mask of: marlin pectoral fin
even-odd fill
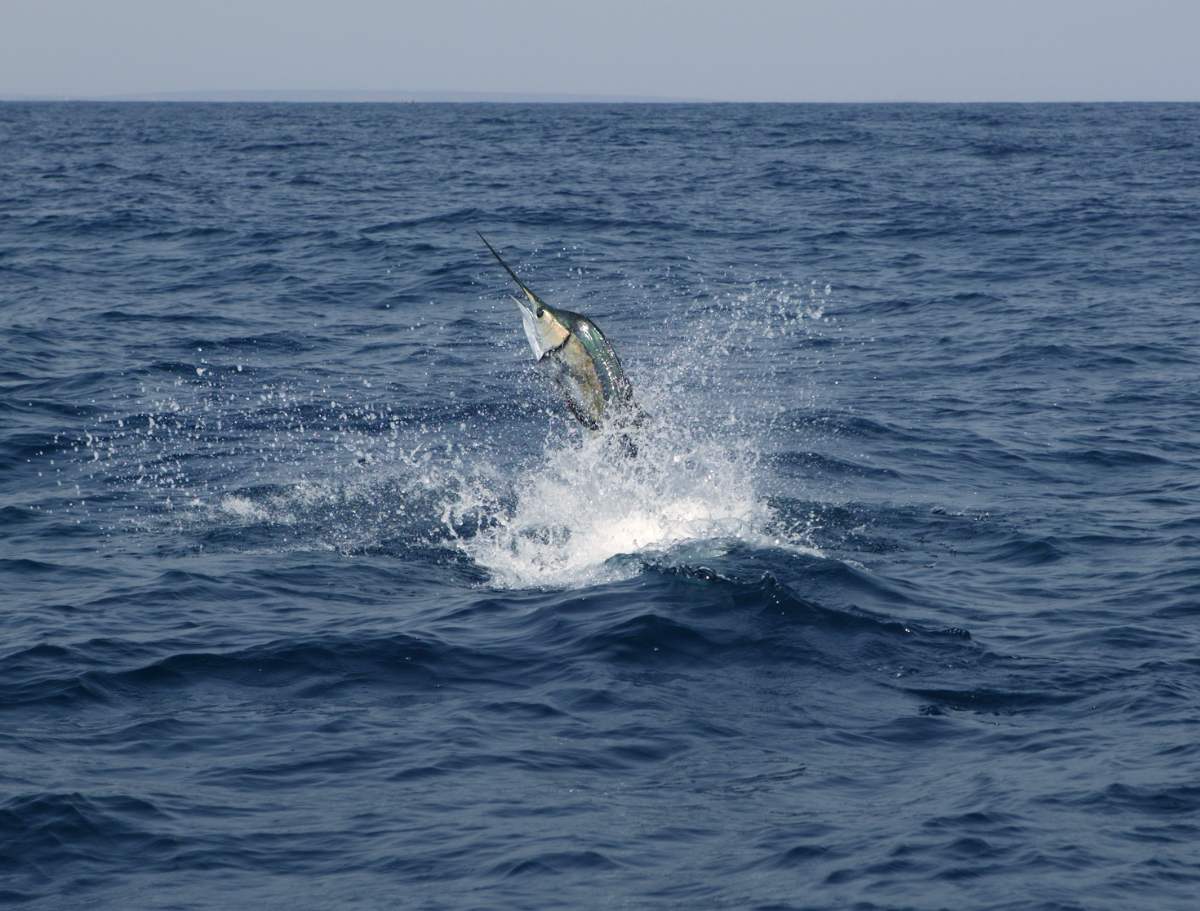
[[[527,305],[519,299],[510,295],[509,299],[517,306],[521,319],[523,331],[534,354],[535,358],[539,360],[543,358],[547,350],[543,345],[539,337],[534,317]]]

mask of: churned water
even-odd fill
[[[563,908],[1193,909],[1200,879],[1200,106],[673,106],[2,104],[0,117],[0,902],[31,908]],[[484,230],[547,301],[592,316],[615,343],[650,419],[633,460],[576,427],[533,367],[501,272],[475,236]]]

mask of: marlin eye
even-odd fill
[[[536,312],[536,318],[541,319],[543,315],[544,311],[543,309],[539,307]]]

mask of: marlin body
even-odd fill
[[[524,298],[511,297],[520,312],[523,329],[540,368],[549,373],[564,396],[568,410],[584,425],[594,430],[609,422],[632,426],[640,423],[643,415],[633,399],[633,389],[612,346],[598,327],[587,316],[549,306],[523,282],[481,233],[481,239],[523,292]]]

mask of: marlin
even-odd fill
[[[564,396],[568,411],[586,427],[596,431],[609,421],[619,426],[632,427],[640,424],[644,415],[634,401],[632,386],[612,346],[596,324],[586,316],[548,305],[528,287],[480,232],[480,238],[522,291],[524,298],[509,296],[520,312],[523,330],[540,368],[548,372]]]

